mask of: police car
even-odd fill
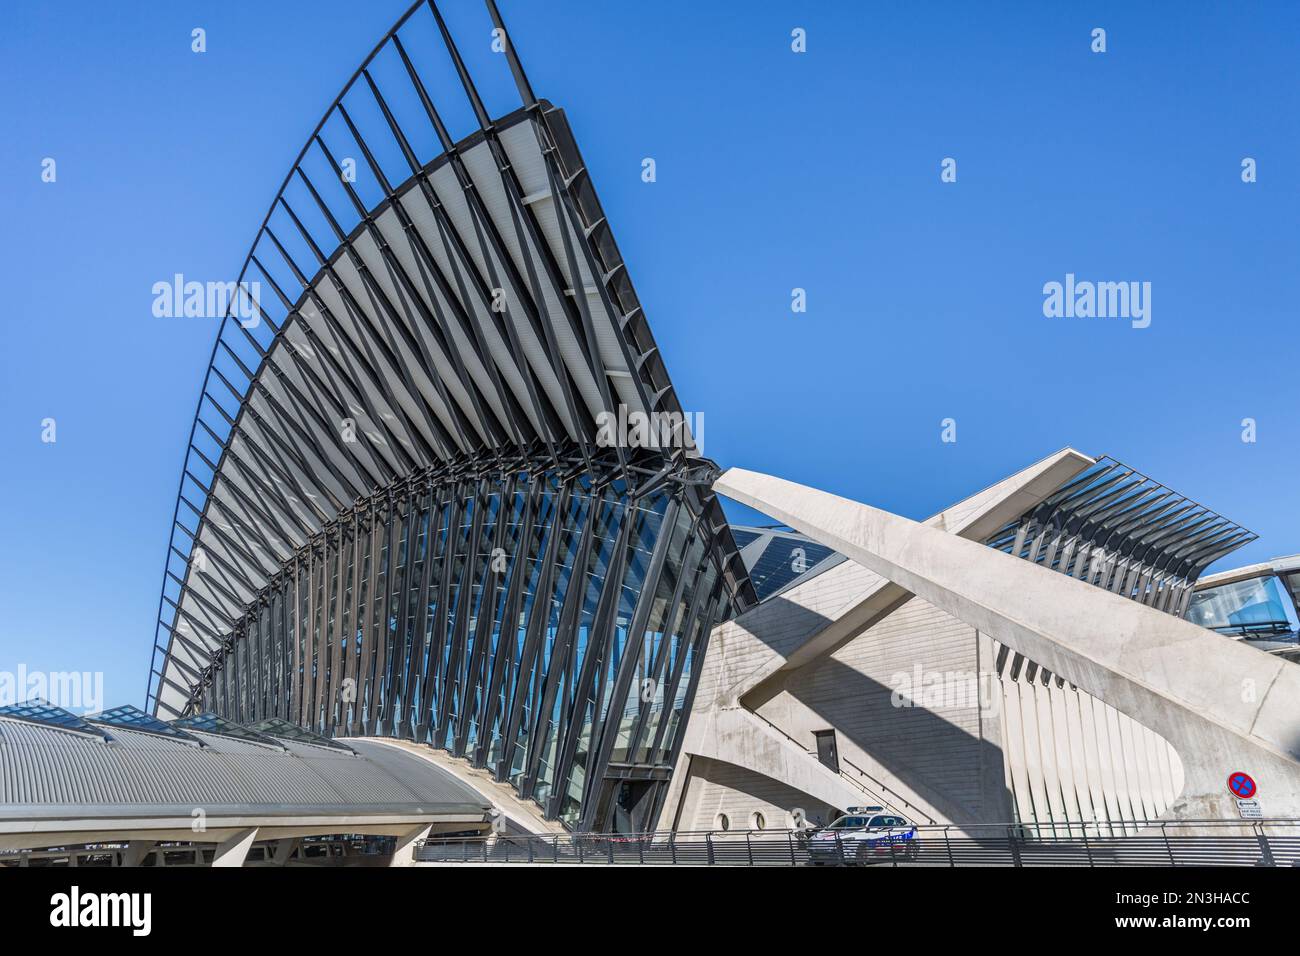
[[[881,811],[880,807],[849,808],[847,813],[826,827],[811,834],[807,843],[809,857],[812,864],[891,862],[895,860],[916,860],[920,850],[917,828],[905,818],[896,814]]]

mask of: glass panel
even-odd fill
[[[670,496],[663,490],[632,504],[621,480],[593,489],[591,477],[556,476],[519,473],[463,481],[375,508],[318,540],[242,620],[240,633],[200,698],[213,710],[194,720],[194,729],[273,745],[276,738],[333,747],[333,733],[418,735],[497,772],[506,749],[512,755],[503,775],[521,789],[526,769],[535,775],[526,793],[573,827],[581,817],[584,790],[603,794],[606,782],[589,780],[592,753],[606,719],[615,719],[613,760],[659,766],[683,728],[686,691],[709,628],[699,617],[717,602],[718,571],[688,509],[679,509],[672,528],[662,526]],[[635,659],[627,695],[610,701],[620,666],[629,652]],[[662,542],[663,562],[652,594],[644,593],[651,560]],[[338,693],[346,676],[358,682],[354,699]],[[634,636],[627,632],[639,606],[646,625]],[[525,513],[536,510],[524,535]],[[590,547],[578,562],[584,536]],[[628,807],[651,806],[636,799]]]
[[[653,694],[653,681],[651,670],[656,653],[663,638],[670,610],[669,606],[682,570],[685,542],[690,531],[692,520],[688,512],[682,509],[672,530],[656,590],[652,597],[645,630],[635,641],[630,636],[626,653],[637,655],[635,676],[624,698],[610,714],[609,719],[619,719],[615,739],[610,758],[611,762],[627,762],[632,758],[629,750],[633,730],[639,714],[643,694]]]
[[[766,599],[834,553],[832,549],[802,538],[776,534],[750,569],[750,577],[760,600]]]
[[[218,716],[214,713],[206,712],[198,715],[177,719],[170,722],[173,727],[185,730],[192,730],[270,746],[280,750],[286,749],[271,737],[258,732],[250,728]]]
[[[1207,589],[1194,593],[1187,615],[1188,621],[1225,633],[1259,636],[1286,634],[1298,630],[1295,608],[1288,594],[1284,593],[1276,577],[1269,576],[1241,581]]]
[[[656,652],[657,659],[653,661],[642,684],[641,701],[649,704],[645,717],[645,727],[639,731],[639,740],[635,758],[640,764],[653,762],[655,741],[665,704],[666,684],[674,672],[673,667],[685,644],[683,633],[699,581],[686,581],[676,608],[670,618],[666,635]],[[701,536],[695,535],[682,567],[693,576],[703,557],[704,543]],[[699,597],[704,600],[705,594]]]
[[[296,742],[326,747],[351,753],[356,753],[353,749],[342,742],[328,738],[277,718],[271,718],[248,726],[249,730],[271,737],[289,740]]]
[[[111,735],[101,729],[91,725],[84,719],[66,710],[55,706],[37,698],[20,703],[0,707],[0,717],[103,737],[106,740],[112,740]]]
[[[126,728],[140,732],[179,739],[199,743],[197,738],[158,719],[131,705],[123,705],[86,718],[86,720],[101,724]]]

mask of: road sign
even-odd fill
[[[1228,789],[1240,800],[1248,800],[1256,795],[1257,789],[1255,782],[1252,777],[1243,772],[1233,772],[1228,779]]]
[[[1256,800],[1244,800],[1240,799],[1236,801],[1239,815],[1242,819],[1262,819],[1263,815],[1260,803]]]

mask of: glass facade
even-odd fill
[[[191,708],[245,724],[282,719],[324,736],[389,735],[433,745],[489,771],[571,828],[635,830],[651,825],[667,784],[709,632],[733,607],[715,538],[717,531],[672,483],[633,498],[620,478],[595,486],[589,476],[518,471],[444,482],[427,478],[370,499],[342,514],[291,560],[248,608],[192,699]]]
[[[751,580],[760,599],[765,599],[778,592],[791,582],[834,554],[833,550],[810,540],[788,535],[774,535],[770,543],[749,569]]]
[[[1289,592],[1282,585],[1278,577],[1270,575],[1243,580],[1201,590],[1194,594],[1186,617],[1193,623],[1228,634],[1236,634],[1249,637],[1272,637],[1296,634],[1300,629],[1295,605]]]

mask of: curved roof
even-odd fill
[[[491,806],[478,793],[426,760],[374,741],[351,741],[354,752],[281,739],[277,747],[194,730],[188,732],[201,743],[113,725],[109,739],[23,719],[0,718],[0,831],[9,820],[148,817],[188,817],[198,807],[210,817],[235,815],[277,817],[381,815],[468,815],[484,819]]]
[[[179,714],[236,620],[285,562],[354,502],[413,475],[470,473],[489,464],[617,474],[631,485],[661,480],[666,460],[685,467],[696,455],[688,426],[563,112],[533,94],[509,38],[498,70],[509,69],[521,106],[493,119],[443,16],[430,1],[409,9],[347,83],[297,157],[259,231],[239,279],[248,296],[233,299],[220,328],[186,452],[165,571],[146,708],[165,716]],[[677,438],[671,449],[606,447],[598,440],[600,415],[659,413]],[[692,489],[713,512],[730,581],[744,581],[744,570],[709,489]],[[460,110],[477,128],[456,140],[447,117]],[[492,0],[483,24],[505,31]]]

